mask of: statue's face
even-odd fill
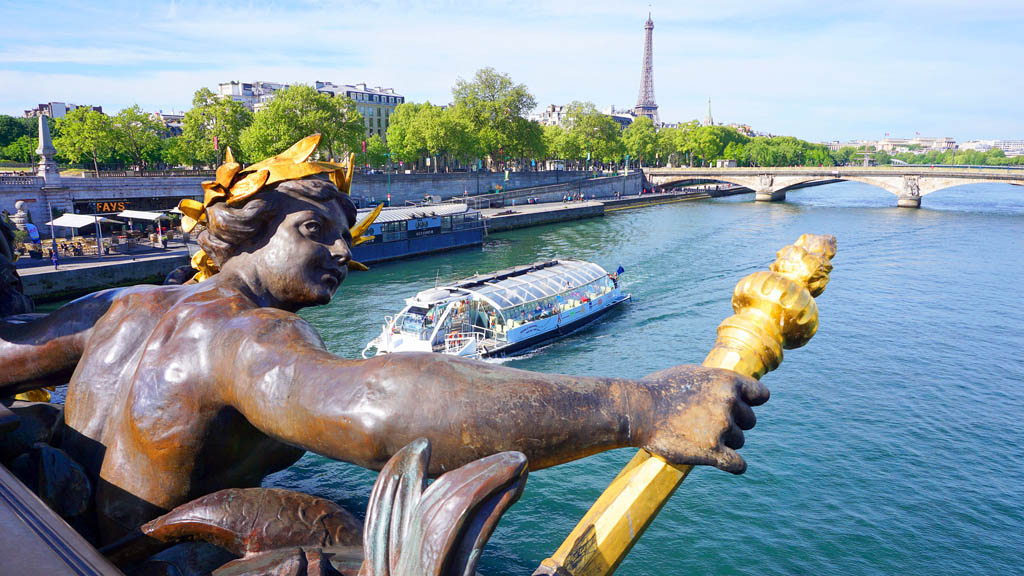
[[[346,276],[348,263],[351,258],[350,223],[336,201],[321,202],[316,200],[285,195],[276,218],[266,228],[265,235],[252,249],[247,264],[259,279],[262,286],[284,307],[296,309],[306,306],[327,304]],[[285,192],[291,186],[334,186],[324,182],[296,181],[283,184],[278,189]]]

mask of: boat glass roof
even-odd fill
[[[503,309],[556,295],[569,289],[584,285],[605,276],[606,272],[598,265],[584,261],[572,260],[560,260],[535,269],[525,268],[520,271],[511,271],[494,274],[490,280],[483,278],[476,282],[460,283],[457,287],[477,294]],[[500,278],[510,272],[507,277]]]

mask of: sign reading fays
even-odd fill
[[[103,213],[120,212],[128,209],[128,203],[124,201],[101,201],[99,202],[95,202],[95,213]]]

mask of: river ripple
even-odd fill
[[[836,234],[839,248],[831,284],[819,301],[821,329],[806,348],[788,352],[780,369],[763,378],[773,391],[742,451],[750,467],[740,478],[710,469],[697,469],[669,502],[617,574],[1012,574],[1024,566],[1024,440],[1018,426],[1024,415],[1024,309],[1019,287],[1024,279],[1024,189],[1001,185],[968,185],[926,196],[921,210],[896,209],[894,196],[863,184],[843,183],[790,192],[787,203],[755,204],[749,195],[621,212],[598,219],[492,235],[483,248],[376,266],[368,273],[352,275],[332,304],[304,312],[334,353],[353,358],[377,332],[384,315],[400,310],[402,298],[443,281],[551,257],[580,258],[627,268],[622,283],[635,299],[598,324],[508,364],[529,370],[635,377],[678,363],[700,362],[712,345],[717,324],[730,314],[729,297],[736,280],[771,263],[776,250],[806,232]],[[528,574],[555,548],[633,452],[622,449],[530,475],[524,498],[506,515],[485,552],[481,570],[487,574]],[[309,454],[298,464],[267,483],[325,495],[362,514],[375,474]]]

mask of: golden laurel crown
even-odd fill
[[[297,180],[311,175],[326,173],[341,193],[350,194],[355,154],[349,154],[346,162],[340,163],[308,160],[320,144],[321,134],[314,134],[300,140],[282,153],[244,168],[234,158],[230,148],[226,149],[225,162],[217,168],[215,180],[203,182],[204,198],[202,202],[190,199],[182,199],[177,207],[182,213],[182,232],[191,232],[198,225],[208,225],[207,208],[221,201],[232,207],[241,206],[265,188],[287,180]],[[192,279],[197,282],[207,279],[218,272],[216,265],[206,252],[200,249],[192,258],[192,267],[198,271]],[[365,218],[350,228],[352,247],[375,238],[364,234],[382,210],[382,203]],[[369,270],[366,266],[351,259],[348,264],[350,270]]]

